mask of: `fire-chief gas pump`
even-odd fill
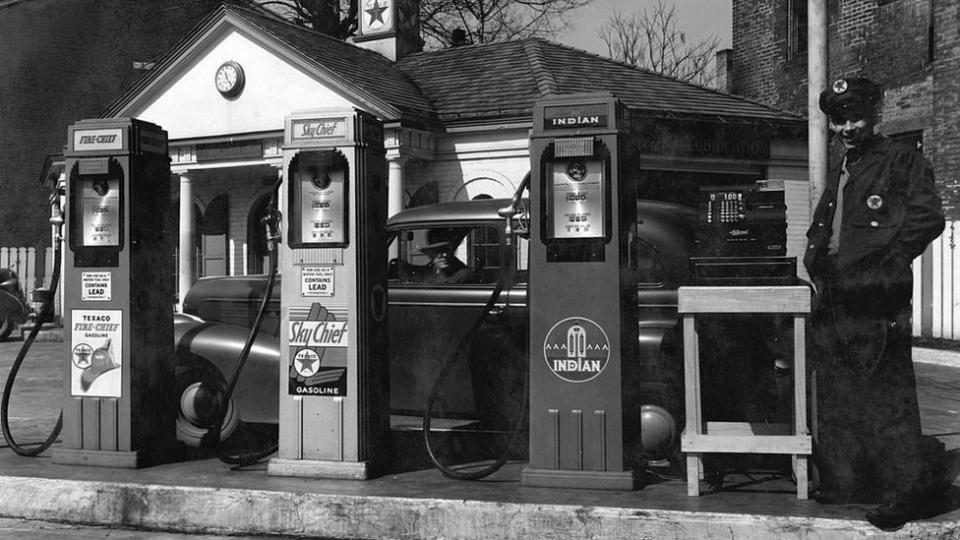
[[[385,227],[387,194],[382,125],[374,116],[358,110],[329,110],[297,113],[285,119],[284,178],[281,201],[286,242],[280,247],[281,299],[282,307],[279,415],[279,455],[268,464],[269,475],[359,479],[370,478],[386,450],[389,425],[386,314],[386,238]]]
[[[165,225],[171,198],[167,133],[158,126],[132,118],[82,120],[70,126],[65,154],[67,216],[63,259],[64,343],[63,444],[53,453],[53,461],[60,463],[134,468],[169,460],[176,445],[175,434],[176,403],[173,394],[173,275],[170,269],[172,249]]]
[[[636,182],[625,179],[624,124],[626,110],[614,96],[602,93],[565,96],[536,103],[530,147],[531,163],[531,230],[529,255],[530,357],[530,465],[522,471],[521,483],[532,486],[607,489],[634,489],[637,479],[626,458],[626,444],[639,434],[640,410],[627,407],[635,375],[630,368],[637,349],[637,317],[635,311],[635,286],[631,286],[629,249],[636,216]]]

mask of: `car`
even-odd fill
[[[427,205],[407,209],[388,219],[389,246],[388,308],[391,418],[394,429],[418,429],[427,399],[446,361],[452,363],[435,401],[432,426],[441,429],[467,425],[492,430],[506,430],[523,418],[527,363],[527,219],[524,200],[488,199]],[[637,233],[631,250],[637,272],[636,300],[639,317],[639,361],[643,378],[638,396],[647,413],[656,415],[655,421],[668,424],[669,438],[638,449],[653,459],[675,451],[676,433],[683,416],[682,362],[677,309],[677,288],[687,280],[697,216],[695,207],[639,199]],[[202,278],[191,288],[175,321],[177,387],[181,397],[177,436],[188,445],[198,446],[218,402],[215,394],[225,388],[265,292],[267,275]],[[246,423],[277,423],[280,313],[279,284],[270,298],[266,318],[238,384],[221,436]],[[451,243],[451,250],[470,270],[470,278],[459,282],[424,281],[421,271],[431,259],[423,251],[439,233]],[[456,351],[463,357],[450,359]]]
[[[0,342],[6,340],[17,326],[26,322],[30,313],[30,309],[27,304],[19,278],[14,270],[7,268],[0,268]]]

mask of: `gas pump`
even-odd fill
[[[379,458],[377,453],[386,451],[389,426],[389,391],[386,348],[386,237],[385,228],[387,192],[382,125],[373,116],[358,110],[322,110],[292,114],[285,123],[284,170],[285,187],[281,189],[281,206],[284,210],[283,228],[288,240],[279,249],[282,304],[278,456],[268,463],[269,475],[362,479],[370,478]]]
[[[173,274],[170,268],[172,248],[164,223],[171,198],[167,134],[158,126],[131,118],[82,120],[68,127],[68,144],[65,151],[67,217],[63,258],[63,312],[65,333],[62,447],[54,451],[53,460],[58,463],[135,468],[168,460],[175,445],[176,402],[172,391],[173,327]]]
[[[602,93],[564,96],[535,103],[531,141],[531,215],[529,299],[530,313],[530,437],[529,466],[522,471],[521,484],[534,486],[605,489],[634,489],[637,480],[624,450],[639,434],[641,408],[625,405],[639,401],[630,397],[637,378],[629,360],[636,357],[638,324],[629,250],[636,224],[636,182],[625,178],[624,108],[613,95]]]

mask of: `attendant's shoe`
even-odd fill
[[[895,531],[900,529],[908,522],[920,519],[931,518],[943,512],[942,492],[931,490],[921,496],[882,504],[866,513],[866,519],[872,524],[883,531]]]

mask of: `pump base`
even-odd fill
[[[139,451],[117,451],[95,450],[62,448],[58,448],[53,450],[52,462],[58,464],[92,466],[136,469],[141,467]]]
[[[329,461],[321,460],[272,458],[268,463],[267,474],[274,476],[286,476],[316,478],[337,479],[367,480],[373,477],[371,463],[367,461],[352,462],[348,461]]]
[[[588,471],[580,470],[548,469],[525,467],[521,475],[521,485],[535,487],[568,488],[614,490],[636,490],[638,483],[638,475],[634,470],[618,471]]]

